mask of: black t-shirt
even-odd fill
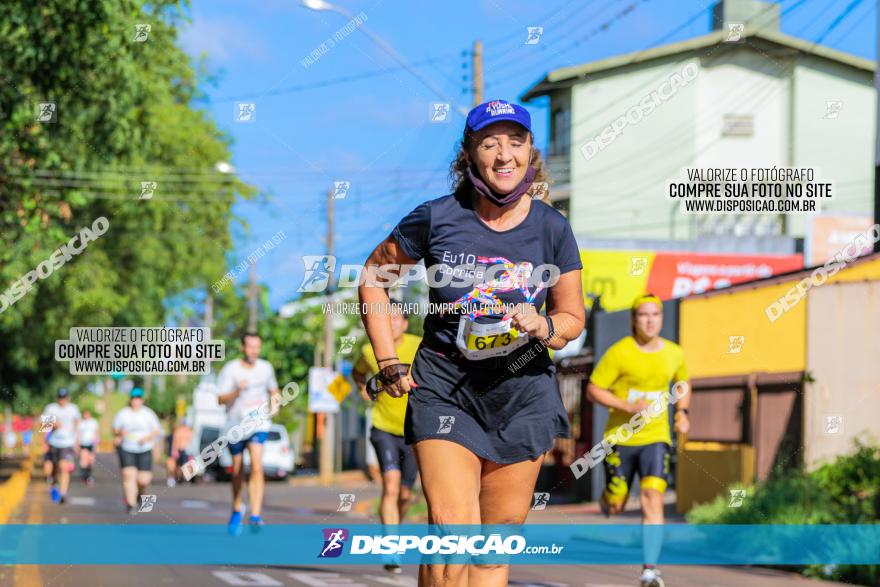
[[[532,201],[528,215],[518,226],[505,231],[496,231],[485,224],[478,216],[467,196],[449,195],[422,203],[399,222],[392,235],[406,254],[416,261],[424,260],[428,276],[435,274],[438,279],[446,275],[447,285],[430,288],[429,301],[435,305],[462,302],[473,307],[490,302],[506,304],[532,303],[540,312],[545,302],[547,290],[539,285],[551,276],[551,270],[541,269],[542,265],[554,265],[560,275],[582,268],[578,247],[567,219],[555,209],[539,201]],[[459,315],[429,313],[424,324],[424,341],[430,347],[441,352],[455,350]],[[512,287],[486,288],[479,276],[486,273],[486,267],[506,266],[517,276]],[[461,285],[475,271],[479,277],[469,285]],[[522,278],[531,276],[530,283],[523,283]]]

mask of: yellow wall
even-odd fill
[[[735,291],[730,293],[681,300],[679,324],[680,343],[683,348],[691,377],[704,377],[743,374],[753,372],[784,372],[805,370],[806,351],[806,297],[775,321],[771,323],[765,311],[766,307],[784,295],[798,281],[794,280],[782,284]],[[730,336],[744,336],[740,352],[730,352]]]
[[[808,299],[804,297],[772,323],[765,310],[772,303],[810,274],[801,274],[791,280],[781,284],[738,290],[730,293],[682,300],[680,307],[679,341],[684,349],[691,377],[705,377],[744,374],[754,372],[785,372],[806,370],[806,311]],[[880,257],[842,269],[825,283],[848,282],[880,279]],[[730,336],[744,336],[743,346],[739,352],[730,352]]]
[[[856,266],[846,268],[840,271],[828,280],[829,283],[834,282],[846,282],[868,280],[875,280],[880,279],[880,257],[872,260],[863,262]]]
[[[582,278],[584,295],[601,296],[603,310],[610,312],[630,308],[637,297],[645,292],[649,275],[656,255],[654,252],[641,250],[623,250],[619,251],[597,250],[581,250],[580,255],[583,265]],[[635,266],[634,263],[644,263]]]

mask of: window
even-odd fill
[[[570,111],[566,109],[558,108],[553,111],[551,122],[551,139],[549,147],[549,155],[553,156],[568,155],[570,151]]]
[[[750,114],[745,115],[727,114],[723,116],[722,133],[722,137],[749,137],[754,135],[754,116]]]

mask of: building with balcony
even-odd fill
[[[810,227],[807,214],[684,214],[667,192],[668,182],[682,178],[685,168],[735,167],[740,168],[794,167],[815,169],[817,177],[833,183],[833,198],[822,201],[822,212],[870,214],[873,204],[874,147],[876,100],[873,84],[874,62],[780,32],[781,5],[749,0],[723,0],[714,6],[711,34],[633,53],[551,71],[522,95],[523,102],[550,98],[548,163],[555,180],[550,197],[568,214],[576,235],[596,239],[639,239],[688,240],[734,236],[790,237],[800,246]]]

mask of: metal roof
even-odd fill
[[[720,30],[706,35],[679,42],[591,62],[585,64],[557,69],[550,72],[540,81],[529,88],[521,97],[521,101],[526,102],[560,88],[573,85],[596,73],[604,72],[678,54],[690,52],[725,43],[728,31]],[[873,74],[877,65],[873,61],[772,30],[757,30],[743,35],[742,40],[735,43],[730,43],[731,47],[744,46],[748,47],[750,39],[760,40],[846,65]]]

